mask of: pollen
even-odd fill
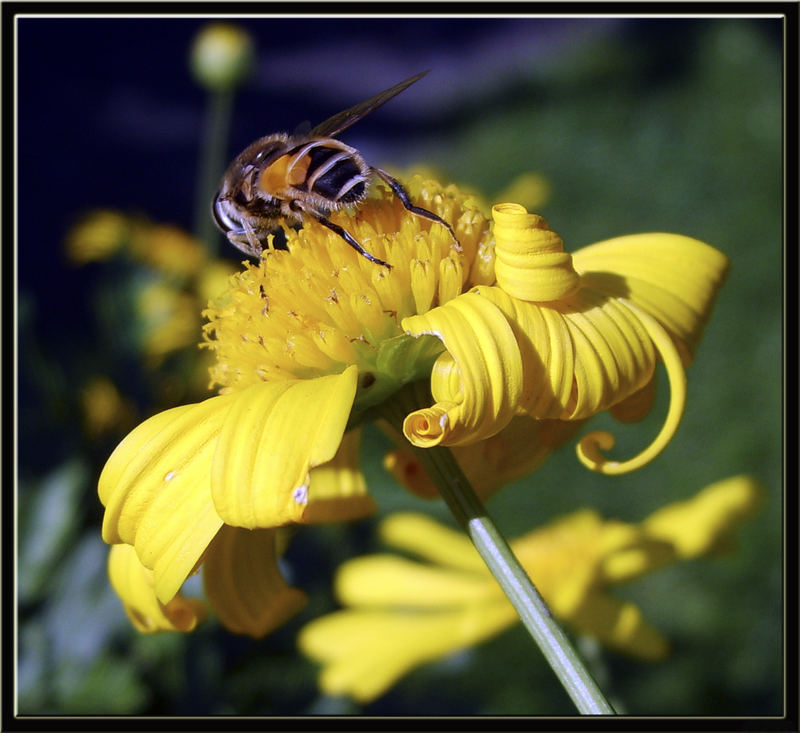
[[[378,356],[383,343],[402,334],[401,319],[428,310],[493,277],[485,259],[490,250],[490,224],[473,197],[416,176],[406,184],[413,202],[438,214],[454,228],[458,245],[443,225],[408,212],[391,192],[378,183],[354,215],[345,211],[333,212],[330,220],[345,229],[370,253],[391,263],[391,271],[365,259],[327,228],[311,220],[300,230],[287,229],[287,250],[267,250],[258,263],[244,263],[244,269],[230,279],[228,289],[211,302],[205,313],[204,346],[216,352],[217,362],[211,371],[212,383],[225,391],[244,388],[257,382],[308,378],[341,372],[351,363],[380,381],[381,371]],[[262,180],[276,172],[281,159],[267,169]]]
[[[287,154],[280,157],[264,170],[258,182],[258,187],[267,194],[273,194],[284,191],[291,186],[298,186],[305,181],[311,158],[307,155],[299,160],[295,160],[292,155]]]

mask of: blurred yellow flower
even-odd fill
[[[196,275],[207,262],[207,255],[202,243],[178,227],[172,225],[148,223],[140,227],[130,244],[130,252],[135,259],[167,275],[186,276]]]
[[[80,264],[95,261],[107,260],[117,253],[129,240],[131,232],[131,222],[129,218],[118,212],[109,210],[97,210],[85,215],[68,233],[66,243],[66,254],[74,262]]]
[[[102,209],[87,213],[69,232],[66,239],[66,253],[69,258],[79,264],[94,261],[107,260],[115,256],[124,256],[149,267],[168,277],[178,280],[201,275],[203,268],[210,264],[203,244],[175,225],[152,222],[145,217],[130,215],[119,211]]]
[[[123,397],[110,379],[104,376],[95,376],[88,380],[81,390],[80,399],[84,415],[84,424],[87,431],[91,436],[96,436],[117,427],[131,425],[135,414],[135,409],[129,400]]]
[[[134,311],[128,335],[133,337],[149,368],[157,367],[168,354],[196,345],[201,332],[201,311],[210,299],[225,289],[229,277],[239,269],[232,263],[211,259],[199,241],[176,226],[153,222],[143,217],[110,210],[98,210],[88,214],[68,234],[66,248],[68,257],[78,264],[117,258],[143,266],[134,270],[127,285],[121,282],[113,284],[125,293],[131,292]],[[197,363],[202,365],[207,383],[207,360],[198,355]],[[95,413],[101,403],[95,401]]]
[[[201,322],[197,309],[198,303],[192,295],[177,289],[165,282],[158,280],[145,286],[136,295],[136,310],[141,330],[141,341],[145,356],[159,360],[168,353],[195,343],[201,327]]]
[[[302,651],[322,665],[318,684],[327,695],[348,695],[364,703],[381,695],[412,669],[490,638],[520,620],[466,536],[419,514],[396,514],[381,522],[380,532],[385,543],[422,558],[420,562],[391,554],[365,556],[344,563],[336,575],[336,592],[345,609],[314,620],[300,631],[299,644]],[[552,610],[578,633],[589,635],[611,648],[643,660],[661,660],[669,651],[663,635],[645,621],[636,605],[610,595],[609,586],[632,580],[674,562],[699,557],[729,539],[738,524],[753,514],[762,496],[762,488],[752,477],[738,476],[711,485],[689,500],[663,508],[638,525],[602,518],[592,510],[577,511],[510,542],[513,549]]]
[[[223,529],[267,530],[288,524],[358,518],[373,510],[349,440],[359,440],[350,428],[377,414],[409,383],[429,384],[434,405],[407,414],[404,435],[415,446],[449,445],[464,448],[459,457],[486,494],[538,464],[585,420],[600,410],[620,408],[628,420],[645,414],[658,353],[663,357],[674,395],[663,433],[637,459],[622,463],[605,462],[596,447],[606,438],[581,441],[582,460],[601,471],[629,470],[652,458],[671,436],[684,405],[683,363],[688,363],[727,267],[725,258],[707,245],[678,235],[648,234],[613,240],[569,255],[542,219],[511,203],[494,207],[494,230],[472,197],[416,177],[407,185],[412,200],[452,224],[458,245],[444,226],[409,213],[392,193],[378,185],[356,213],[334,212],[330,219],[349,231],[370,253],[392,264],[391,270],[368,261],[327,228],[313,224],[287,232],[288,251],[267,249],[258,264],[247,263],[206,310],[205,345],[217,355],[211,376],[221,395],[153,416],[133,431],[112,454],[100,478],[99,493],[106,510],[102,535],[107,542],[133,545],[142,564],[153,571],[153,589],[160,603],[168,604]]]
[[[539,173],[531,171],[520,174],[505,188],[494,196],[495,201],[513,201],[528,209],[539,209],[548,203],[551,196],[551,190],[550,185],[546,177]]]

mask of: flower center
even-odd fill
[[[208,305],[204,330],[205,346],[215,351],[218,361],[211,371],[212,382],[226,391],[243,389],[259,381],[303,379],[342,372],[347,365],[358,364],[360,392],[372,395],[361,402],[372,403],[403,383],[429,373],[432,361],[443,348],[438,340],[403,337],[402,319],[442,304],[475,285],[493,280],[489,223],[472,197],[460,193],[455,186],[446,187],[414,176],[407,186],[413,202],[435,213],[452,225],[461,246],[456,245],[445,227],[407,211],[393,193],[381,185],[354,213],[336,211],[329,218],[347,231],[370,253],[391,263],[391,271],[360,256],[334,232],[312,221],[299,230],[287,230],[287,250],[266,250],[258,264],[246,263],[243,271],[231,277],[228,289]]]

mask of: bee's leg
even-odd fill
[[[252,229],[244,229],[242,230],[230,230],[226,232],[226,236],[229,242],[245,254],[251,257],[260,258],[262,249],[260,242],[256,239]]]
[[[255,230],[250,226],[246,220],[242,220],[242,225],[245,235],[255,257],[260,257],[263,249],[263,245],[257,236]]]
[[[392,270],[391,265],[372,255],[364,249],[352,235],[343,228],[332,222],[320,213],[308,208],[302,208],[303,212],[311,216],[321,224],[335,233],[343,239],[354,249],[360,254],[370,261]]]
[[[378,168],[372,167],[372,172],[379,176],[392,190],[407,210],[416,215],[441,224],[449,231],[460,252],[461,246],[450,224],[442,219],[436,214],[425,209],[414,205],[410,199],[402,184],[383,170]]]
[[[353,248],[360,254],[370,261],[392,270],[392,266],[371,254],[364,249],[351,234],[341,227],[321,215],[311,212],[311,214],[319,223],[333,231],[342,238]]]
[[[230,229],[225,232],[226,237],[230,243],[249,256],[259,259],[263,249],[263,245],[257,236],[255,230],[245,221],[241,221],[242,229]]]

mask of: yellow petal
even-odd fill
[[[637,524],[632,524],[608,518],[602,524],[597,540],[599,559],[595,581],[598,586],[629,581],[644,574],[658,569],[676,560],[676,552],[671,543],[651,537]]]
[[[341,374],[300,381],[262,383],[233,394],[234,401],[221,431],[213,464],[211,487],[215,507],[227,525],[249,528],[269,527],[302,520],[308,501],[309,470],[333,458],[341,442],[356,390],[357,367],[351,365]]]
[[[366,482],[360,468],[360,443],[361,431],[356,429],[345,433],[336,454],[333,459],[310,471],[309,502],[302,519],[303,523],[347,521],[371,515],[378,509],[374,501],[368,494]]]
[[[652,514],[642,524],[643,529],[651,536],[671,542],[675,547],[680,557],[685,559],[696,557],[711,551],[724,542],[736,527],[755,512],[763,499],[764,487],[752,476],[740,475],[711,484],[692,498],[665,506]]]
[[[541,216],[530,214],[520,204],[506,203],[493,206],[492,211],[495,240],[495,272],[498,284],[506,293],[521,300],[542,302],[559,300],[576,291],[580,285],[579,274],[573,269],[571,255],[563,251],[563,242],[557,234],[549,230],[547,223]]]
[[[160,602],[155,594],[153,572],[141,564],[133,547],[125,543],[111,546],[108,561],[108,572],[112,586],[122,601],[125,611],[137,630],[147,633],[165,630],[191,632],[205,617],[205,607],[201,600],[185,598],[179,593],[166,604]]]
[[[588,591],[596,582],[597,567],[602,554],[599,540],[602,535],[602,519],[595,511],[584,509],[559,518],[512,541],[511,546],[540,592],[556,614],[567,615],[579,606]]]
[[[641,531],[636,543],[611,553],[603,558],[600,569],[598,583],[604,585],[628,582],[645,574],[661,568],[672,562],[678,557],[673,543],[649,537]]]
[[[630,302],[626,302],[627,307],[634,312],[647,331],[664,362],[671,390],[669,408],[663,425],[658,434],[649,445],[634,457],[623,461],[608,460],[600,451],[612,449],[615,440],[611,434],[603,431],[597,431],[583,437],[576,449],[579,458],[584,465],[597,472],[613,475],[620,474],[636,470],[655,458],[666,446],[674,435],[683,415],[686,399],[686,376],[680,356],[668,334],[660,325],[657,320]]]
[[[196,404],[179,407],[155,415],[140,425],[121,442],[110,457],[100,476],[98,489],[101,500],[106,507],[103,525],[103,539],[110,543],[124,542],[134,546],[142,563],[154,570],[156,594],[164,604],[172,598],[195,566],[223,522],[212,507],[209,479],[216,442],[233,396],[224,395]]]
[[[306,597],[304,593],[287,585],[278,569],[276,551],[276,529],[247,530],[225,526],[219,533],[208,550],[203,567],[205,593],[220,620],[229,630],[259,638],[283,624],[305,605]]]
[[[621,401],[643,387],[652,377],[655,361],[652,338],[638,316],[625,303],[585,289],[561,303],[543,304],[532,303],[513,298],[498,287],[479,287],[474,291],[495,304],[504,314],[513,329],[523,361],[523,388],[519,408],[538,419],[585,419]]]
[[[517,617],[510,604],[502,598],[495,603],[477,604],[446,612],[407,612],[402,614],[380,611],[345,611],[325,616],[312,622],[301,630],[298,641],[302,652],[323,664],[319,685],[328,695],[347,695],[361,702],[368,702],[383,694],[404,675],[417,666],[475,644],[497,633],[514,622]]]
[[[424,559],[453,568],[484,575],[488,572],[485,565],[472,544],[463,531],[450,528],[423,514],[402,512],[390,515],[381,522],[379,529],[381,539],[389,545],[417,555]]]
[[[639,609],[631,603],[619,600],[600,591],[587,596],[582,606],[576,610],[566,619],[570,625],[579,631],[594,637],[604,645],[633,657],[653,661],[662,659],[669,654],[669,643],[658,631],[644,620]]]
[[[500,310],[476,293],[466,293],[425,314],[404,319],[401,326],[413,337],[431,333],[443,342],[447,351],[438,358],[431,379],[431,389],[436,405],[410,414],[403,425],[408,440],[419,447],[466,444],[487,438],[505,427],[514,415],[522,388],[522,363],[512,330]]]
[[[426,565],[397,556],[385,554],[364,556],[352,559],[340,567],[336,577],[336,595],[345,606],[390,606],[424,608],[446,607],[495,599],[502,595],[499,587],[486,572],[478,573]]]
[[[620,237],[604,241],[579,250],[573,254],[573,262],[584,284],[608,294],[629,299],[656,318],[668,332],[682,344],[681,350],[684,364],[688,364],[696,348],[711,311],[718,290],[726,277],[729,265],[727,258],[717,250],[697,240],[677,234],[647,233]]]

